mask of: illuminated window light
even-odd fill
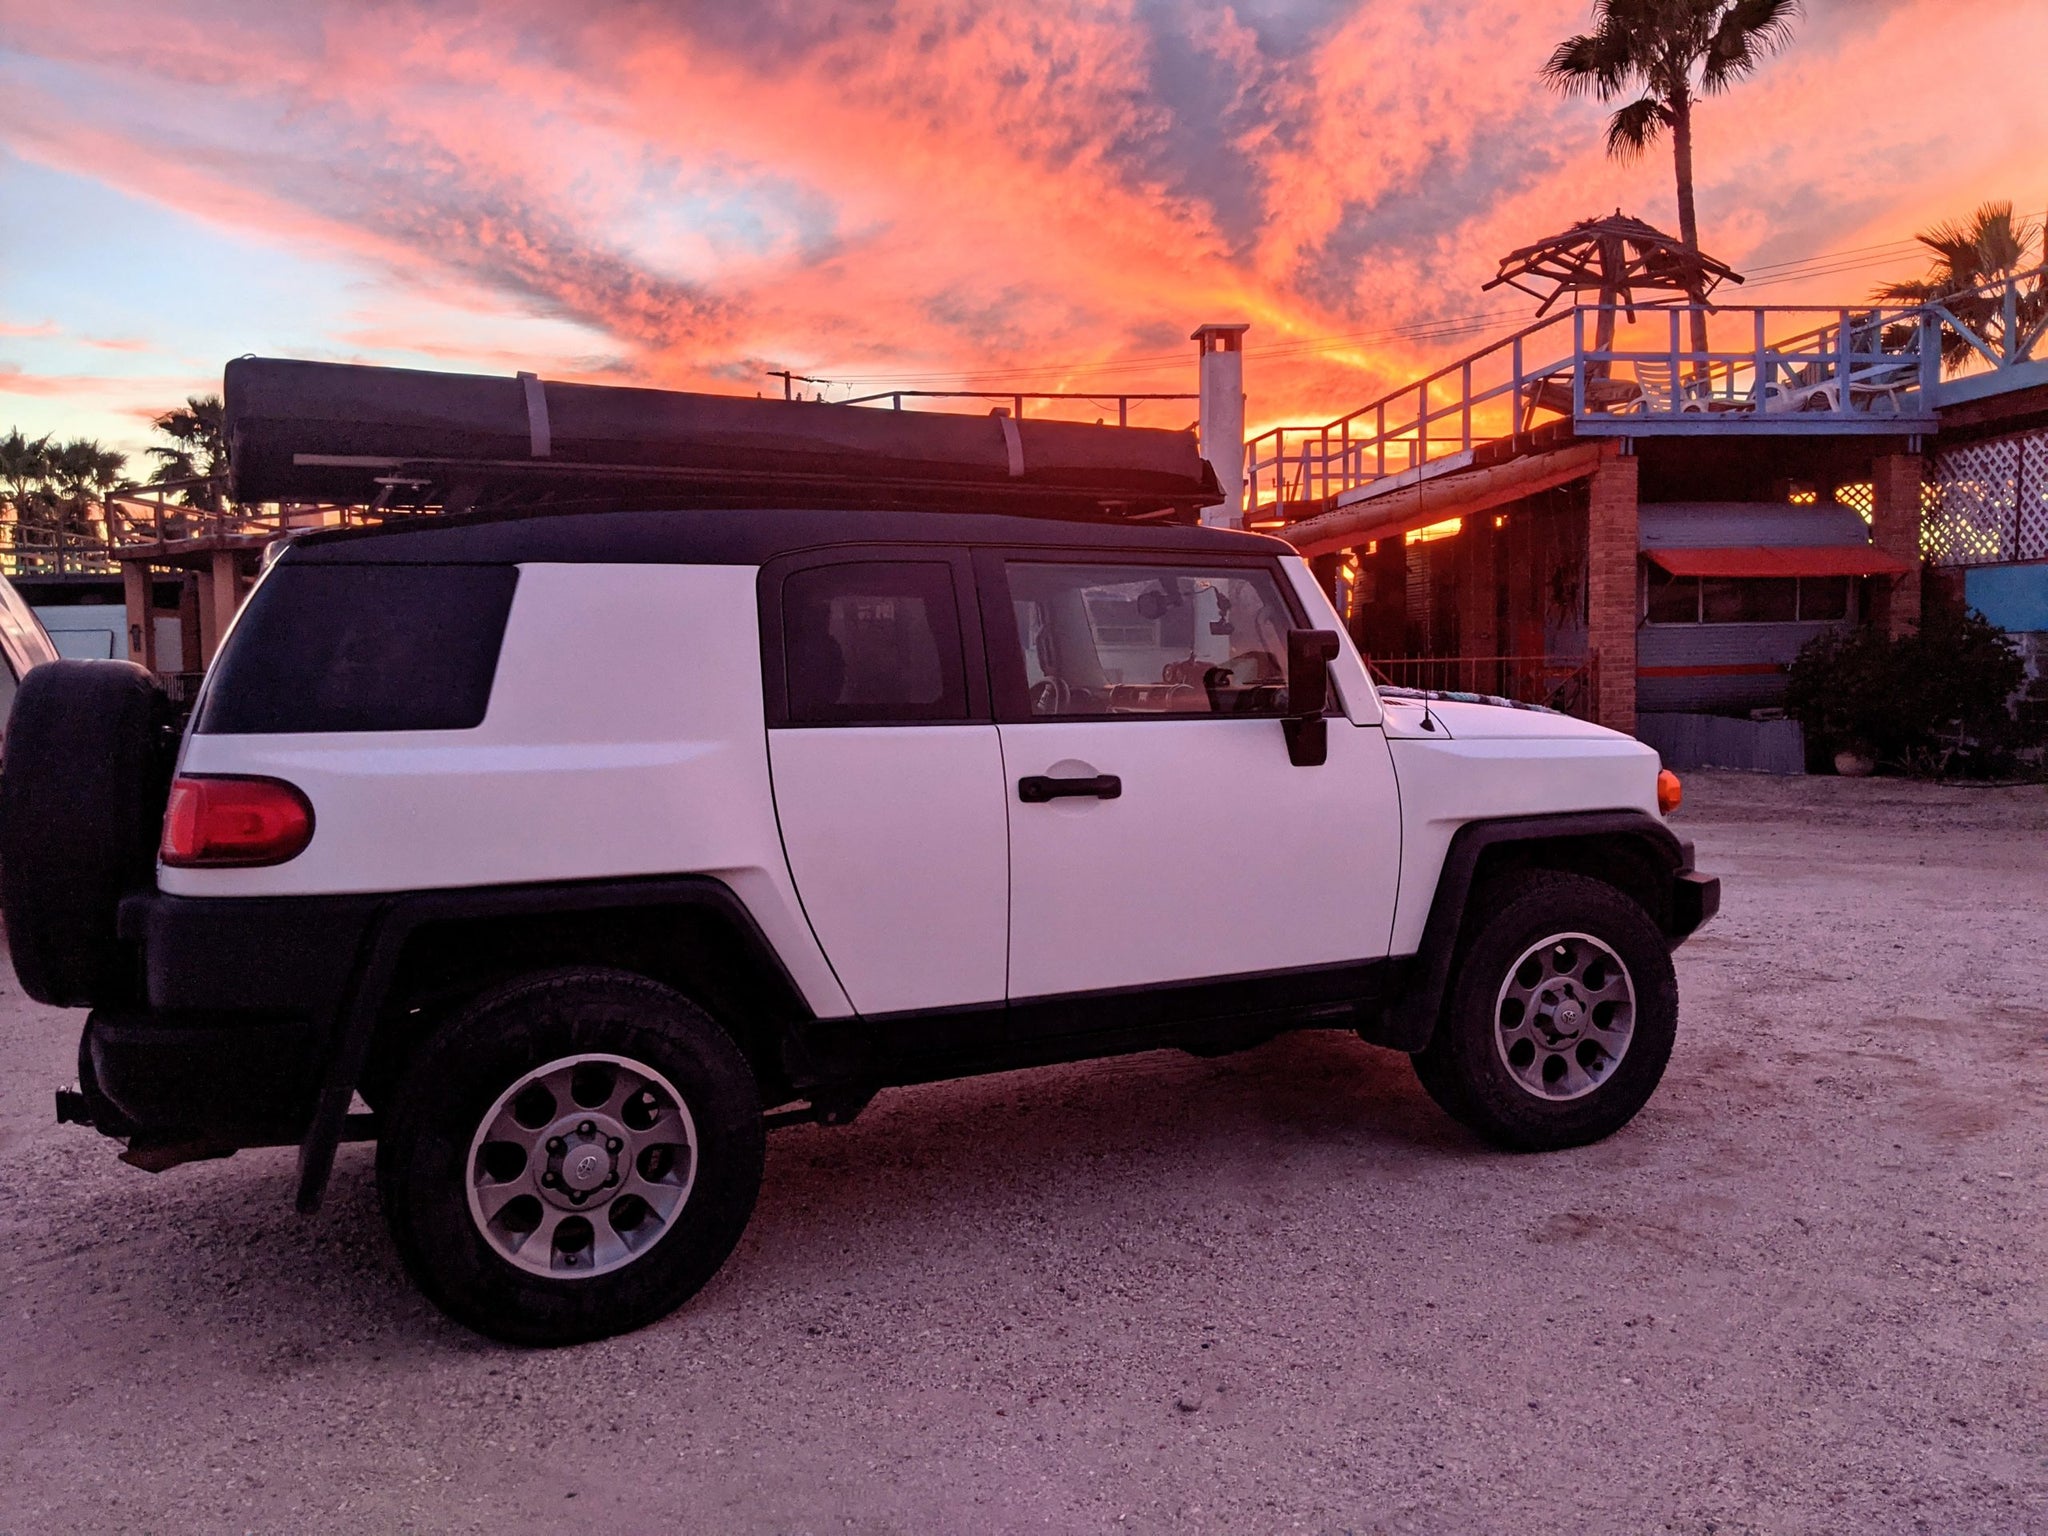
[[[1406,543],[1411,544],[1430,542],[1455,536],[1462,530],[1462,519],[1455,518],[1410,531],[1405,536]]]

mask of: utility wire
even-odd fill
[[[835,387],[875,389],[897,383],[909,387],[951,381],[964,388],[999,386],[1007,380],[1084,377],[1093,380],[1155,372],[1167,366],[1185,364],[1185,352],[1056,364],[1024,364],[992,369],[835,376],[828,370],[818,370]],[[1343,333],[1293,338],[1245,348],[1247,360],[1289,360],[1329,354],[1362,345],[1404,340],[1426,342],[1461,339],[1498,328],[1526,313],[1521,307],[1504,307]],[[1916,237],[1830,250],[1751,267],[1739,292],[1746,293],[1814,278],[1836,276],[1895,264],[1927,249]]]

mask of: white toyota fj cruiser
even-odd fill
[[[1296,1027],[1343,1029],[1405,1052],[1442,1108],[1502,1147],[1560,1149],[1608,1135],[1642,1107],[1666,1066],[1679,1010],[1669,950],[1716,910],[1719,890],[1664,821],[1657,756],[1634,740],[1549,711],[1382,696],[1303,561],[1277,539],[1181,525],[985,511],[958,492],[930,508],[713,507],[446,514],[295,539],[271,565],[237,620],[180,741],[146,673],[125,663],[55,662],[23,680],[0,779],[0,895],[22,984],[43,1001],[88,1007],[77,1088],[60,1095],[60,1115],[126,1138],[142,1166],[296,1141],[302,1208],[317,1203],[339,1139],[374,1135],[383,1208],[410,1273],[450,1315],[501,1339],[554,1344],[639,1327],[693,1295],[732,1251],[756,1200],[767,1128],[798,1119],[842,1123],[885,1086],[1167,1046],[1228,1052]]]

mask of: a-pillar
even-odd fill
[[[1874,616],[1894,639],[1918,629],[1921,611],[1921,491],[1924,462],[1919,454],[1893,454],[1876,457],[1873,463],[1872,542],[1877,548],[1911,563],[1912,571],[1893,580],[1888,590],[1880,587]]]
[[[1598,724],[1633,734],[1636,722],[1636,655],[1638,587],[1638,460],[1630,454],[1604,459],[1590,477],[1588,507],[1588,645],[1597,667],[1596,711]]]
[[[1325,596],[1330,597],[1334,605],[1338,603],[1339,585],[1343,562],[1343,552],[1337,551],[1311,558],[1308,563],[1312,574]],[[1339,616],[1344,618],[1344,609],[1339,605]]]

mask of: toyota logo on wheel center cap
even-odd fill
[[[562,1176],[565,1182],[574,1189],[588,1190],[602,1183],[608,1170],[608,1160],[603,1151],[595,1147],[589,1147],[572,1153],[564,1159]]]

